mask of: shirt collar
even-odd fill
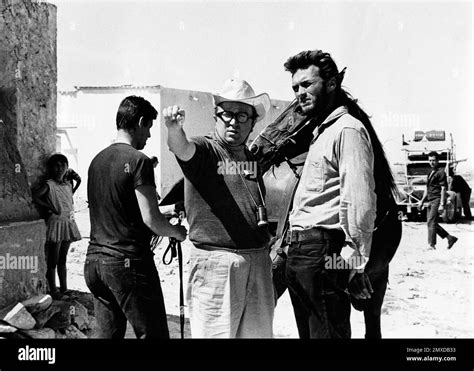
[[[316,135],[317,133],[320,129],[319,128],[323,126],[332,124],[332,123],[343,115],[348,113],[348,110],[346,106],[339,106],[332,112],[329,115],[323,122],[320,126],[316,127],[314,131],[313,130],[313,135]]]

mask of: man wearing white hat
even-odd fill
[[[185,176],[185,206],[190,229],[189,237],[194,246],[191,254],[187,296],[192,336],[196,338],[253,338],[272,337],[272,327],[274,308],[273,288],[268,243],[270,236],[266,226],[264,203],[264,185],[256,162],[246,146],[246,142],[256,122],[262,119],[270,107],[270,100],[267,94],[256,95],[248,83],[242,80],[230,79],[225,84],[221,93],[214,97],[216,123],[214,133],[208,137],[196,137],[188,140],[183,129],[184,113],[176,106],[165,108],[163,114],[168,131],[168,146],[176,156]]]

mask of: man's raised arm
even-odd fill
[[[163,109],[163,115],[168,132],[168,145],[170,150],[182,161],[189,161],[194,155],[196,148],[195,144],[187,139],[183,127],[185,111],[180,110],[178,106],[171,106]]]

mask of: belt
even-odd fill
[[[290,231],[292,230],[287,231],[285,238],[285,242],[289,245],[293,243],[303,242],[307,241],[316,240],[344,240],[344,233],[339,230],[329,230],[321,228],[311,228],[313,229],[302,230],[300,231],[296,230]]]
[[[241,254],[246,254],[262,252],[268,251],[269,248],[266,246],[258,248],[240,249],[234,249],[221,247],[202,245],[198,246],[195,246],[197,249],[209,251],[224,251]]]

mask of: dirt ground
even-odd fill
[[[382,333],[384,338],[474,338],[474,272],[473,268],[474,246],[474,222],[462,222],[455,224],[443,224],[443,228],[460,239],[451,250],[446,250],[447,240],[439,240],[437,250],[427,250],[427,232],[426,223],[403,223],[403,237],[399,248],[390,265],[389,283],[382,311]],[[171,337],[179,338],[179,281],[177,260],[166,266],[161,259],[169,241],[165,237],[155,252],[155,260],[161,280],[170,327]],[[69,288],[88,292],[83,275],[83,267],[89,238],[89,222],[87,209],[76,202],[76,219],[83,239],[71,245],[71,249],[68,256],[68,276]],[[274,336],[280,338],[299,338],[287,290],[277,303],[274,322]],[[364,338],[364,323],[363,314],[353,309],[351,314],[352,338]],[[184,263],[189,260],[190,242],[186,240],[183,244],[183,253]],[[127,337],[135,337],[130,327],[127,332]],[[187,275],[187,264],[184,264],[184,281]],[[189,328],[187,323],[185,337],[189,337]]]

